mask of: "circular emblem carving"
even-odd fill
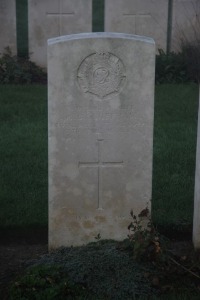
[[[78,81],[79,85],[84,92],[85,93],[90,93],[96,95],[101,98],[103,98],[110,94],[119,92],[123,86],[126,77],[125,74],[125,69],[121,60],[116,56],[110,53],[95,53],[90,55],[84,59],[79,67],[78,72]]]

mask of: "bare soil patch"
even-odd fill
[[[23,273],[23,272],[26,267],[26,262],[30,260],[36,259],[40,257],[44,254],[48,252],[47,239],[47,228],[41,228],[39,229],[14,229],[0,230],[0,285],[0,299],[7,299],[7,290],[10,283],[17,276]]]

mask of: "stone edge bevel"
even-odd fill
[[[102,32],[97,32],[99,33],[81,33],[68,35],[62,36],[57,37],[53,38],[47,40],[48,45],[57,44],[55,43],[60,43],[72,40],[90,39],[94,38],[98,39],[99,38],[113,38],[118,39],[116,38],[123,39],[127,39],[132,40],[149,43],[155,45],[155,41],[152,38],[148,37],[130,34],[124,33],[103,32]]]

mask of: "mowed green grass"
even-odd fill
[[[1,139],[0,148],[1,165],[0,172],[0,227],[37,226],[47,225],[48,196],[47,187],[48,183],[47,140],[47,93],[46,86],[13,86],[0,86],[0,124],[0,135]],[[186,85],[161,85],[156,87],[155,108],[154,157],[153,186],[153,218],[156,224],[165,226],[184,227],[192,224],[195,162],[198,100],[198,86],[194,84]]]
[[[42,225],[47,224],[47,138],[47,94],[45,86],[0,86],[0,135],[1,139],[0,148],[1,165],[0,172],[0,201],[1,205],[0,214],[0,227],[32,225]]]
[[[154,133],[154,159],[152,204],[153,212],[153,218],[156,223],[163,226],[185,228],[192,224],[193,212],[194,190],[194,179],[195,167],[196,145],[197,124],[198,114],[198,86],[194,84],[184,85],[162,85],[156,87],[155,108]]]

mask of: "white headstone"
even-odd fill
[[[194,202],[194,207],[193,226],[193,241],[195,249],[200,249],[200,107],[199,105],[198,121],[197,140],[196,162],[195,182]],[[199,91],[199,100],[200,98],[200,89]]]
[[[161,49],[166,50],[167,34],[168,7],[168,0],[105,0],[105,31],[114,32],[120,32],[129,33],[151,37],[155,40],[156,45],[157,49]]]
[[[68,34],[84,32],[92,32],[92,0],[34,0],[29,0],[28,3],[29,32],[29,51],[31,60],[41,66],[46,67],[47,63],[46,53],[47,51],[47,39]]]
[[[103,239],[114,239],[119,240],[127,237],[127,228],[131,220],[130,213],[131,209],[136,215],[147,207],[151,208],[152,164],[154,93],[155,45],[153,39],[125,34],[103,33],[96,33],[92,34],[79,34],[48,40],[48,71],[49,151],[49,248],[55,248],[60,246],[81,245],[93,241],[98,235]]]
[[[15,0],[1,0],[0,3],[0,54],[4,53],[5,47],[9,47],[14,55],[15,55],[17,51],[16,40],[16,5]]]

